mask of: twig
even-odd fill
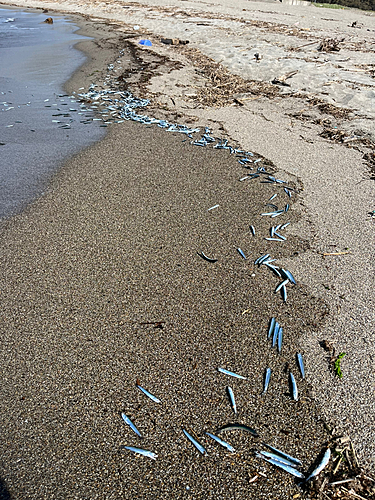
[[[349,251],[345,251],[343,252],[325,252],[321,254],[325,257],[326,256],[332,256],[343,255],[350,254],[350,252]]]
[[[351,444],[352,454],[353,456],[355,465],[357,466],[355,467],[359,467],[359,463],[357,458],[355,450],[352,441]]]
[[[348,449],[345,450],[345,455],[347,460],[349,464],[350,469],[354,468],[353,467],[352,463],[350,459]]]
[[[311,42],[304,44],[300,46],[295,47],[294,50],[302,48],[313,44],[317,43],[317,41],[312,41],[314,42]]]
[[[351,490],[347,490],[345,487],[341,487],[342,489],[343,490],[348,493],[348,494],[353,496],[361,500],[366,500],[365,498],[357,494]]]
[[[256,481],[259,476],[257,475],[255,475],[251,480],[250,478],[249,483],[251,483],[255,481]]]
[[[365,475],[363,475],[363,477],[373,482],[375,482],[375,479],[369,477]]]
[[[335,475],[340,465],[342,460],[342,456],[340,456],[339,460],[332,474]]]
[[[333,482],[328,484],[328,486],[333,486],[338,485],[349,482],[354,481],[355,481],[356,478],[352,478],[350,479],[342,480]]]

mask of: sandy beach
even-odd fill
[[[239,164],[236,155],[224,150],[195,146],[182,134],[173,134],[155,125],[128,122],[110,125],[105,139],[72,158],[53,179],[47,192],[20,214],[1,223],[1,346],[1,478],[11,498],[168,498],[319,498],[320,487],[330,499],[336,497],[321,476],[307,488],[301,488],[292,476],[256,458],[253,453],[264,441],[301,459],[305,474],[327,447],[337,448],[337,436],[350,436],[362,472],[374,476],[374,256],[374,202],[373,157],[375,80],[373,63],[375,20],[374,13],[267,2],[161,2],[33,2],[11,4],[71,14],[84,34],[94,38],[79,44],[90,59],[65,86],[69,94],[96,83],[98,89],[116,87],[151,101],[145,113],[156,118],[212,131],[212,136],[227,139],[232,146],[254,153],[252,171]],[[298,284],[288,287],[288,300],[273,292],[279,281],[266,266],[254,266],[255,258],[269,252],[279,266],[292,272]],[[218,448],[206,435],[235,420],[257,429],[261,439],[230,431],[221,435],[237,449],[233,454]],[[276,317],[285,331],[281,354],[266,341],[270,317]],[[260,182],[267,177],[238,181],[260,167],[290,188],[291,199],[280,184]],[[273,195],[278,208],[290,203],[290,209],[275,220],[260,215]],[[268,241],[270,225],[287,223],[284,241]],[[159,454],[156,461],[131,454],[123,445],[143,447]],[[370,499],[373,485],[348,483],[345,489]],[[186,427],[208,450],[202,457],[181,432]],[[318,51],[320,42],[328,38],[340,40],[338,52]],[[124,411],[144,434],[142,441],[120,419]],[[296,376],[300,400],[292,401],[288,375],[291,370]],[[137,381],[162,400],[160,406],[147,399],[135,385]],[[307,379],[302,380],[294,360],[297,352],[303,353]],[[229,384],[234,390],[239,413],[235,416],[225,393]],[[247,381],[230,378],[216,371],[221,366],[248,377]],[[268,393],[261,396],[265,367],[273,369]],[[332,363],[340,353],[347,353],[342,361],[342,380],[335,374]],[[348,464],[338,472],[337,480],[351,476]],[[219,261],[210,264],[196,253],[202,251]],[[189,40],[188,44],[164,44],[161,39]],[[139,39],[150,39],[152,47],[138,45]],[[331,472],[338,463],[337,457],[326,469]]]

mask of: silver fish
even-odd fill
[[[281,326],[278,333],[278,350],[279,354],[281,352],[283,336],[283,330]]]
[[[275,347],[277,340],[280,326],[278,322],[276,322],[273,333],[272,347]]]
[[[130,427],[138,436],[142,438],[142,436],[136,427],[128,417],[123,413],[121,413],[121,415],[125,423],[130,426]]]
[[[303,360],[302,355],[299,353],[297,353],[296,358],[297,356],[297,361],[302,378],[303,380],[305,377],[305,372]]]
[[[197,441],[184,429],[182,429],[185,435],[193,444],[198,450],[201,454],[204,454],[206,451],[204,447]]]
[[[282,285],[281,291],[283,300],[286,304],[287,298],[287,292],[285,284],[283,287]]]
[[[264,451],[259,451],[259,453],[267,458],[272,459],[285,464],[285,465],[289,465],[295,467],[295,463],[286,459],[285,457],[282,457],[274,453],[272,453]]]
[[[156,460],[157,456],[156,454],[150,451],[134,447],[128,446],[124,446],[125,449],[129,450],[155,460]]]
[[[218,437],[210,433],[206,432],[206,434],[216,441],[221,445],[229,450],[229,451],[234,452],[235,452],[235,449],[228,443],[224,441]]]
[[[222,427],[216,431],[217,434],[221,434],[223,432],[227,431],[240,430],[248,432],[254,436],[255,437],[259,437],[257,431],[243,424],[234,423],[232,424],[227,424]]]
[[[285,458],[285,459],[294,464],[297,466],[301,466],[302,465],[301,461],[289,455],[284,452],[273,447],[272,446],[265,443],[263,443],[263,445],[281,457]]]
[[[230,402],[232,406],[234,413],[237,414],[236,402],[235,401],[234,394],[232,388],[228,386],[227,389],[228,394],[229,396]]]
[[[239,248],[237,248],[237,250],[242,257],[246,260],[246,257],[242,250]]]
[[[265,238],[265,240],[270,241],[277,241],[282,242],[286,239],[284,237],[284,240],[280,238]]]
[[[264,384],[264,388],[262,394],[262,395],[265,394],[268,388],[270,380],[271,374],[271,369],[269,368],[267,368],[265,373]]]
[[[208,209],[207,211],[209,211],[219,207],[219,204],[217,204],[213,206]]]
[[[276,196],[277,198],[277,194],[275,194],[271,196],[269,200],[270,201],[272,201]]]
[[[156,403],[161,403],[161,400],[160,400],[156,397],[150,393],[145,389],[139,385],[136,386],[148,397],[153,401]]]
[[[274,317],[272,317],[270,321],[270,323],[268,331],[268,338],[270,338],[273,333],[275,327],[276,321]]]
[[[276,293],[284,286],[289,283],[289,280],[287,279],[285,280],[278,285],[275,290],[275,294]]]
[[[290,371],[290,380],[292,388],[292,395],[294,400],[297,401],[298,401],[298,391],[296,382],[294,377],[292,373]]]
[[[282,268],[281,267],[281,272],[285,277],[287,279],[293,284],[296,284],[296,282],[291,272]]]
[[[204,251],[200,251],[202,252],[197,254],[202,257],[205,260],[209,262],[213,263],[217,262],[218,259],[213,259],[206,256],[203,252]]]
[[[306,477],[303,474],[293,467],[285,464],[282,462],[273,459],[269,459],[258,453],[257,452],[256,456],[280,468],[296,477],[303,479]]]
[[[222,368],[218,368],[218,371],[224,374],[237,378],[247,380],[247,378],[243,376],[239,375],[235,373]]]
[[[328,448],[325,453],[320,463],[314,470],[306,479],[305,482],[307,482],[312,478],[316,476],[326,467],[329,462],[331,455],[331,453],[330,448]]]
[[[253,235],[254,237],[255,235],[255,229],[253,225],[250,225],[250,229]]]

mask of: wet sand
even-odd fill
[[[270,221],[260,215],[276,187],[256,181],[238,182],[246,172],[228,152],[196,147],[158,128],[129,123],[111,128],[105,140],[72,159],[54,179],[48,192],[20,215],[7,222],[1,234],[2,258],[2,340],[1,363],[4,379],[1,417],[4,430],[2,477],[14,498],[64,498],[70,496],[97,498],[165,498],[288,498],[303,493],[290,476],[256,460],[252,452],[263,440],[302,459],[304,472],[333,438],[326,429],[339,424],[334,420],[327,425],[322,409],[315,406],[320,395],[311,383],[319,370],[322,392],[336,383],[325,356],[315,353],[322,333],[336,313],[319,289],[314,289],[313,270],[324,272],[316,230],[319,225],[304,205],[315,190],[303,194],[297,167],[302,158],[313,169],[329,153],[344,169],[359,153],[319,141],[313,127],[303,137],[319,142],[319,154],[305,141],[296,142],[297,124],[289,131],[283,114],[253,102],[251,123],[238,120],[238,114],[219,109],[207,116],[204,110],[193,110],[203,124],[208,119],[218,132],[224,115],[227,134],[257,153],[268,151],[264,165],[297,188],[288,213],[276,223],[291,221],[285,244],[266,243]],[[286,305],[274,290],[279,281],[266,269],[253,266],[254,259],[267,251],[297,276],[297,286],[289,287]],[[100,62],[93,57],[102,57],[103,71],[94,76],[100,79],[107,64],[116,57],[119,46],[115,39],[100,56],[95,43],[85,45],[92,59],[67,87],[71,89],[86,85]],[[233,455],[213,445],[205,435],[230,421],[239,421],[257,429],[261,439],[233,432],[224,436],[237,450]],[[269,317],[275,316],[284,328],[284,342],[281,356],[266,340]],[[210,453],[202,458],[182,434],[182,426],[192,430]],[[122,445],[141,446],[160,455],[155,462],[123,450]],[[308,381],[301,382],[294,358],[303,345]],[[289,369],[296,375],[301,398],[293,402],[288,382]],[[146,436],[141,440],[120,420],[123,410]],[[232,380],[217,372],[219,365],[249,377],[247,381]],[[149,401],[135,386],[136,380],[162,400],[161,406]],[[236,418],[225,395],[228,384],[234,389],[239,413]],[[273,370],[269,392],[261,398],[264,370],[269,365]],[[219,259],[214,265],[206,262],[196,254],[199,250]],[[281,188],[277,189],[281,206],[289,200]],[[239,246],[249,258],[245,262],[236,251]],[[250,223],[256,227],[255,239],[249,231]],[[330,286],[330,265],[325,271]],[[217,202],[221,207],[207,213]]]

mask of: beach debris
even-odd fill
[[[125,415],[125,413],[121,413],[121,416],[125,423],[141,438],[142,438],[142,436],[141,434],[133,423],[130,419],[130,418]]]
[[[331,456],[331,452],[330,448],[327,448],[327,449],[322,458],[322,459],[318,465],[313,471],[305,480],[305,482],[307,482],[318,475],[328,464]]]
[[[48,24],[53,24],[53,18],[51,17],[49,17],[45,19],[46,20],[42,22]]]
[[[352,252],[348,251],[344,251],[342,252],[326,252],[322,253],[323,257],[330,256],[336,256],[349,254]]]
[[[206,432],[206,434],[217,442],[222,446],[232,452],[235,452],[235,449],[228,443],[224,441],[218,437],[213,434]]]
[[[268,388],[270,380],[271,374],[271,369],[269,368],[267,368],[265,372],[264,381],[264,386],[262,394],[263,395],[265,394]]]
[[[199,252],[196,253],[205,260],[211,263],[214,263],[218,261],[218,259],[213,259],[206,256],[203,252],[202,250],[199,254]]]
[[[298,390],[296,382],[293,374],[290,372],[289,374],[291,387],[292,397],[294,401],[298,401]]]
[[[305,372],[303,359],[301,354],[299,353],[297,353],[296,356],[297,360],[297,364],[299,368],[301,375],[302,379],[306,378],[305,377]]]
[[[206,452],[205,448],[195,439],[184,429],[182,429],[185,435],[192,443],[198,450],[203,456]]]
[[[247,378],[241,375],[239,375],[233,372],[227,370],[223,368],[218,368],[218,371],[224,374],[237,378],[247,380]]]
[[[152,42],[150,40],[146,39],[142,39],[138,42],[140,45],[147,46],[152,46]]]
[[[231,405],[233,410],[236,415],[237,413],[237,409],[234,394],[232,389],[229,385],[227,388],[227,390],[228,394]]]
[[[145,389],[138,384],[135,385],[149,398],[154,402],[157,403],[161,403],[161,400],[160,400]]]
[[[286,80],[292,77],[299,72],[297,71],[292,71],[290,72],[285,74],[277,78],[276,76],[271,82],[272,84],[276,84],[290,87],[290,84],[286,83]]]
[[[156,460],[157,456],[154,452],[130,446],[122,446],[123,449],[126,449],[139,454],[145,456],[154,460]]]
[[[320,43],[317,49],[319,51],[323,52],[327,52],[340,51],[340,49],[339,44],[343,42],[345,38],[340,39],[328,38],[324,38]]]
[[[261,458],[266,461],[277,467],[278,467],[291,474],[292,475],[301,479],[305,479],[305,476],[299,471],[292,466],[284,463],[284,462],[276,460],[277,459],[267,458],[267,457],[260,453],[256,453],[256,458]]]
[[[189,40],[182,40],[175,38],[161,38],[161,43],[169,45],[178,45],[180,44],[185,45],[189,43]]]
[[[229,431],[238,430],[247,432],[251,434],[255,437],[259,437],[259,435],[256,430],[253,429],[243,424],[235,423],[230,423],[223,426],[216,431],[216,434],[220,434],[224,432]]]
[[[259,61],[263,58],[262,57],[259,53],[255,53],[254,56],[254,57],[256,61],[257,62],[261,62]]]
[[[341,352],[343,353],[340,353],[334,363],[334,369],[337,376],[341,379],[343,375],[341,369],[341,362],[342,358],[347,354],[345,352]]]

